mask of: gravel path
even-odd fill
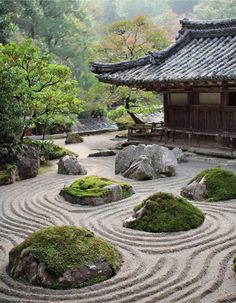
[[[71,205],[58,196],[60,188],[75,177],[59,175],[54,172],[49,172],[32,179],[19,182],[0,188],[0,265],[0,302],[46,303],[50,302],[71,303],[129,303],[133,302],[148,303],[155,303],[159,302],[168,303],[223,303],[236,302],[236,277],[232,270],[232,259],[236,252],[236,201],[212,203],[194,203],[205,212],[206,216],[204,224],[198,228],[187,232],[153,234],[122,228],[122,220],[131,214],[133,206],[144,198],[157,191],[165,191],[179,193],[180,188],[193,176],[199,171],[213,165],[202,161],[193,161],[179,165],[176,177],[140,182],[127,180],[134,187],[136,194],[126,200],[93,208]],[[99,284],[81,289],[58,291],[24,285],[11,279],[6,273],[5,268],[8,261],[8,253],[12,246],[22,241],[25,237],[36,229],[48,225],[70,225],[70,224],[89,228],[97,235],[108,240],[118,247],[123,256],[124,263],[118,274],[113,278]],[[114,175],[114,157],[107,158],[84,158],[80,160],[87,168],[89,173],[124,180],[124,178]],[[102,142],[104,148],[110,147],[109,135],[92,136],[82,144],[91,149],[91,142]],[[82,150],[82,145],[78,145],[70,149]]]

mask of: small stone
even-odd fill
[[[99,151],[88,155],[88,157],[104,157],[117,155],[116,154],[114,151],[110,150],[105,150],[103,151]]]

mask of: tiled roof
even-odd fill
[[[100,81],[117,85],[127,85],[133,87],[147,88],[154,87],[164,83],[194,81],[223,81],[236,80],[236,17],[235,19],[207,21],[203,22],[193,22],[186,19],[181,20],[182,27],[175,43],[163,51],[152,53],[136,60],[110,64],[91,63],[91,71],[95,73]]]

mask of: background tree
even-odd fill
[[[203,19],[218,19],[231,18],[235,18],[236,14],[236,0],[201,0],[199,4],[194,8],[194,13],[198,18]]]
[[[101,43],[98,47],[98,54],[101,62],[116,62],[124,60],[133,60],[147,54],[148,51],[156,51],[162,49],[168,45],[168,36],[164,30],[154,25],[152,21],[146,17],[142,16],[138,16],[131,20],[124,20],[115,22],[108,27]],[[133,114],[141,111],[146,112],[148,106],[151,112],[153,109],[152,104],[159,105],[157,95],[153,93],[141,91],[133,91],[126,87],[121,87],[117,88],[113,86],[104,85],[102,86],[97,85],[98,93],[97,91],[98,98],[103,98],[109,106],[115,103],[118,105],[123,105],[123,107],[119,107],[119,111],[121,114],[125,107],[127,112],[133,119],[136,123],[139,119]],[[96,97],[96,91],[93,91],[95,99]]]
[[[38,47],[30,41],[26,40],[22,44],[10,43],[5,46],[0,46],[0,60],[1,64],[0,71],[0,78],[4,84],[1,88],[1,103],[6,106],[6,111],[2,108],[2,114],[1,129],[8,120],[9,107],[16,108],[16,113],[14,110],[11,116],[18,123],[15,123],[17,129],[16,133],[20,135],[21,140],[23,140],[24,135],[28,128],[34,127],[36,123],[41,122],[53,117],[57,113],[65,114],[72,113],[78,114],[82,108],[81,101],[77,98],[78,94],[78,90],[77,81],[71,79],[71,73],[68,67],[61,65],[51,64],[49,55],[42,53]]]

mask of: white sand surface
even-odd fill
[[[153,234],[129,229],[122,227],[122,220],[131,214],[133,206],[152,193],[159,191],[166,191],[178,194],[182,186],[186,184],[195,174],[204,169],[216,165],[205,162],[201,159],[180,164],[175,177],[140,182],[131,180],[125,180],[134,187],[136,193],[131,197],[122,201],[96,207],[88,207],[68,204],[58,194],[65,183],[76,178],[76,176],[59,175],[54,171],[43,174],[33,179],[17,182],[11,185],[0,187],[0,194],[0,302],[45,303],[51,302],[70,303],[130,303],[134,302],[147,303],[223,303],[236,302],[236,276],[232,269],[232,260],[236,252],[236,200],[214,203],[207,203],[199,202],[193,203],[204,211],[206,215],[205,223],[198,228],[186,232]],[[111,279],[101,283],[81,289],[65,290],[53,290],[30,286],[13,280],[8,276],[5,269],[8,261],[8,252],[15,244],[20,242],[33,231],[47,225],[71,225],[88,227],[97,235],[113,243],[122,253],[124,262],[118,274]],[[86,158],[87,154],[95,150],[112,147],[116,142],[109,140],[114,134],[108,134],[85,137],[85,142],[77,145],[67,145],[70,149],[79,153],[81,158],[81,163],[85,165],[89,173],[124,180],[121,176],[114,176],[114,157],[100,158]],[[229,168],[235,170],[235,166],[231,164]],[[63,141],[57,140],[60,145]]]

